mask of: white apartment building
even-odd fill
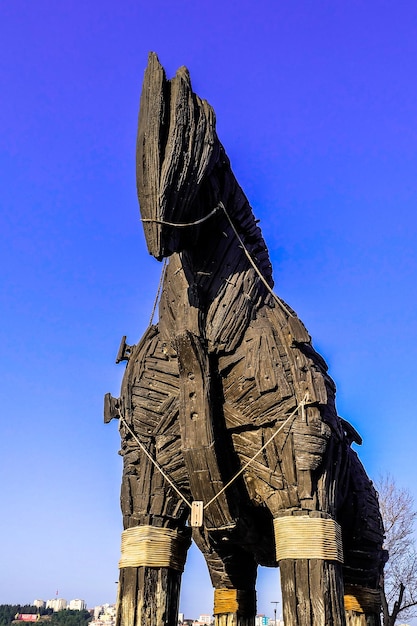
[[[70,601],[68,608],[71,610],[85,610],[86,608],[86,603],[84,600],[78,599],[74,599]]]
[[[45,608],[45,601],[40,599],[37,599],[33,601],[33,606],[37,607],[38,608]]]
[[[46,608],[52,608],[54,612],[60,611],[66,609],[67,607],[67,602],[65,599],[61,598],[56,598],[54,599],[48,600],[46,604]]]
[[[115,605],[107,604],[102,605],[94,607],[94,618],[89,624],[89,626],[115,626],[116,607]]]

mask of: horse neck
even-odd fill
[[[266,246],[249,204],[238,184],[221,202],[222,209],[210,220],[199,226],[199,234],[182,253],[172,255],[168,266],[160,308],[160,327],[172,337],[186,330],[198,335],[205,339],[213,352],[232,350],[240,341],[243,333],[256,311],[264,302],[268,292],[258,273],[263,275],[268,284],[272,287],[272,271]],[[249,260],[248,255],[254,260]]]

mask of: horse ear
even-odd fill
[[[188,68],[184,66],[181,66],[177,71],[175,76],[177,77],[181,80],[188,85],[189,90],[192,91],[190,74]]]
[[[137,191],[142,217],[157,218],[159,199],[159,190],[160,174],[165,147],[167,127],[167,114],[169,110],[169,83],[166,78],[166,74],[156,54],[151,52],[148,58],[148,64],[145,72],[140,102],[137,139],[136,160]],[[146,222],[144,226],[146,240],[151,254],[160,248],[160,230],[154,222]]]

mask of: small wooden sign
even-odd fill
[[[203,501],[194,501],[193,503],[192,501],[191,514],[191,527],[201,527],[203,524]]]

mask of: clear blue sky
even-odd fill
[[[138,216],[135,183],[135,139],[139,97],[148,51],[156,50],[170,77],[179,65],[189,66],[195,90],[215,107],[219,132],[237,177],[258,216],[272,256],[277,293],[290,303],[303,319],[338,386],[338,413],[350,420],[365,439],[360,454],[371,477],[387,470],[417,497],[415,460],[417,435],[415,400],[417,351],[416,167],[417,149],[417,4],[413,1],[249,0],[200,2],[188,0],[59,1],[3,0],[0,9],[1,60],[0,147],[1,386],[2,390],[0,560],[0,603],[30,602],[39,597],[85,598],[89,606],[115,600],[121,519],[119,500],[121,465],[116,421],[104,427],[102,417],[103,395],[110,390],[117,397],[124,366],[113,364],[122,334],[135,344],[147,326],[161,268],[146,252]],[[212,610],[211,588],[197,552],[192,552],[184,578],[181,608],[190,618]],[[272,577],[260,573],[259,611],[272,614],[271,602],[279,598],[276,571]]]

